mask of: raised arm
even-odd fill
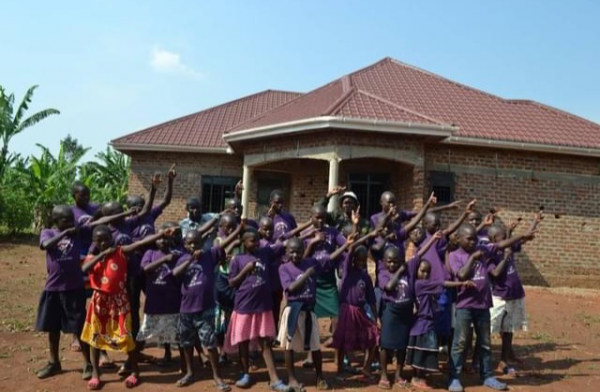
[[[109,224],[121,218],[123,218],[132,215],[136,213],[136,209],[130,209],[128,210],[118,214],[105,216],[98,219],[92,222],[90,221],[86,224],[91,228],[92,228],[96,226],[104,224],[105,225]]]
[[[311,256],[313,254],[316,244],[325,240],[325,236],[324,233],[320,232],[313,232],[314,236],[312,240],[309,241],[305,249],[303,254],[303,258],[307,258]]]
[[[440,240],[443,236],[443,232],[442,231],[438,231],[432,236],[422,245],[417,253],[418,256],[421,257],[430,249],[433,244]]]
[[[191,254],[189,258],[182,263],[177,266],[173,269],[173,275],[176,277],[183,275],[188,268],[194,261],[199,259],[203,253],[204,252],[200,249],[201,250],[197,250],[192,254]]]
[[[384,290],[388,292],[394,291],[397,286],[401,275],[405,272],[407,268],[407,264],[403,263],[399,268],[391,277],[388,283],[384,286]]]
[[[161,181],[161,177],[160,173],[155,173],[152,178],[150,190],[148,196],[144,205],[140,211],[137,216],[141,218],[147,215],[150,211],[154,202],[154,200],[157,188]]]
[[[426,212],[432,207],[436,205],[437,200],[433,192],[432,192],[429,198],[423,207],[414,218],[410,221],[404,226],[404,230],[408,233],[414,229],[422,219]]]
[[[495,221],[495,215],[491,213],[488,213],[482,221],[479,226],[475,227],[478,234],[480,232],[487,227],[491,226]]]
[[[449,235],[458,229],[463,222],[467,215],[474,210],[475,205],[478,201],[475,199],[470,202],[469,202],[464,211],[459,218],[455,221],[446,229],[445,229],[443,233],[445,237]]]
[[[176,164],[172,164],[167,175],[167,185],[163,199],[161,202],[158,206],[162,209],[166,208],[170,203],[172,198],[173,188],[174,179],[176,178]]]
[[[101,252],[97,255],[93,257],[82,266],[82,272],[86,273],[87,272],[95,266],[98,262],[102,260],[107,256],[115,252],[117,248],[113,247],[111,247]]]
[[[435,213],[453,209],[457,209],[463,202],[462,200],[457,200],[457,201],[444,205],[433,207],[429,209],[430,212],[434,212]]]
[[[256,263],[255,261],[251,261],[235,276],[234,277],[230,277],[229,282],[229,286],[232,287],[239,287],[242,283],[248,274],[252,273],[255,269]]]
[[[296,236],[306,229],[312,224],[312,220],[308,220],[308,221],[303,223],[299,226],[292,230],[286,233],[281,236],[285,240]],[[276,239],[280,241],[281,238]]]
[[[457,276],[460,281],[465,281],[469,280],[471,276],[473,276],[474,269],[476,262],[480,259],[484,252],[478,250],[474,252],[470,255],[466,264],[458,271]]]
[[[151,235],[147,236],[141,240],[128,245],[123,245],[121,250],[125,253],[130,253],[137,250],[148,246],[153,244],[157,240],[165,236],[169,237],[174,233],[177,228],[169,228],[164,231]]]
[[[520,241],[525,242],[530,240],[534,238],[535,234],[537,231],[537,227],[543,218],[542,218],[541,214],[537,214],[533,220],[531,225],[524,234],[511,237],[499,242],[496,244],[499,249],[503,249],[511,246],[515,244]]]
[[[237,238],[242,230],[245,226],[244,222],[243,222],[237,226],[236,229],[233,230],[231,234],[226,237],[220,244],[215,244],[215,246],[225,249],[227,249],[230,244]]]
[[[505,253],[503,258],[493,270],[491,270],[489,274],[495,279],[499,278],[505,271],[508,266],[509,261],[512,256],[512,252],[509,247],[509,249]]]
[[[158,268],[163,264],[166,262],[170,262],[174,260],[175,255],[171,254],[168,254],[156,260],[151,263],[144,266],[143,269],[146,274],[148,274],[152,272]]]
[[[75,226],[68,229],[62,231],[55,236],[44,241],[40,243],[40,249],[45,250],[52,248],[57,245],[60,241],[62,239],[66,236],[69,235],[76,233],[77,229]]]
[[[304,286],[306,282],[310,277],[315,275],[316,272],[314,267],[312,266],[311,266],[293,282],[288,286],[287,291],[291,293],[301,290]]]

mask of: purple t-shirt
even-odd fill
[[[164,209],[161,205],[153,207],[150,212],[140,219],[138,225],[132,228],[132,234],[133,242],[139,241],[147,236],[152,235],[156,233],[155,228],[155,222],[157,218],[161,215]]]
[[[279,273],[278,273],[280,265],[282,264],[282,259],[284,255],[285,250],[284,249],[283,242],[279,241],[270,241],[262,237],[259,242],[259,247],[262,248],[269,247],[273,252],[274,256],[271,263],[269,268],[271,291],[275,292],[283,290],[280,280]]]
[[[290,262],[285,263],[279,267],[279,274],[287,302],[296,301],[302,302],[314,306],[316,301],[316,277],[322,272],[324,268],[330,261],[328,257],[324,257],[320,260],[316,260],[315,258],[309,258],[303,259],[297,264]],[[305,273],[310,267],[314,267],[315,271],[315,275],[311,276],[306,280],[303,288],[293,293],[288,291],[289,286],[298,279],[300,275]]]
[[[46,266],[48,275],[45,284],[45,291],[64,291],[84,288],[83,276],[80,263],[81,259],[81,241],[78,235],[67,235],[60,240],[56,245],[50,248],[46,249]],[[56,229],[44,229],[40,235],[40,244],[60,234],[60,231]]]
[[[292,215],[286,212],[281,211],[279,214],[277,214],[272,218],[274,227],[274,231],[273,238],[277,239],[278,238],[297,227],[296,221]]]
[[[202,254],[199,260],[194,261],[189,265],[182,278],[181,285],[181,300],[180,313],[187,314],[200,312],[212,308],[216,305],[214,295],[215,268],[220,260],[225,257],[224,252],[221,247],[212,247],[209,251]],[[177,262],[177,267],[191,258],[191,254],[185,252]]]
[[[76,205],[70,206],[73,213],[75,225],[80,227],[88,223],[91,219],[96,213],[100,207],[100,205],[95,203],[89,203],[86,207],[82,209]],[[81,249],[82,254],[87,254],[87,252],[92,243],[92,235],[91,231],[80,235],[82,248]]]
[[[423,256],[422,259],[428,260],[431,265],[430,279],[436,280],[437,281],[442,280],[446,281],[451,279],[451,273],[446,269],[444,261],[445,259],[445,252],[448,245],[448,239],[444,236],[436,241]],[[420,250],[422,245],[428,241],[433,236],[427,232],[423,240],[419,245],[417,251]]]
[[[521,280],[516,268],[516,264],[514,258],[514,253],[520,252],[521,248],[521,243],[518,243],[512,246],[513,255],[511,255],[505,270],[498,278],[493,279],[493,295],[501,298],[505,300],[512,300],[524,298],[525,294]],[[490,262],[494,268],[499,264],[504,257],[504,250],[497,250],[492,255]]]
[[[375,295],[373,285],[370,276],[366,270],[355,268],[352,264],[352,258],[349,253],[344,256],[342,263],[342,281],[340,293],[340,303],[344,303],[353,306],[362,307],[366,304],[375,304]]]
[[[496,249],[496,244],[489,244],[487,245],[478,245],[476,248],[484,253],[479,260],[475,262],[473,275],[468,279],[475,283],[476,288],[470,288],[460,287],[457,292],[456,309],[488,309],[492,307],[491,283],[489,272],[494,266],[488,263],[488,259]],[[461,248],[450,253],[449,258],[450,266],[454,275],[457,276],[461,268],[467,264],[470,254]]]
[[[389,282],[394,274],[389,271],[383,264],[378,271],[378,286],[382,291],[382,298],[384,301],[400,305],[412,305],[414,298],[414,283],[419,263],[419,258],[416,256],[407,262],[405,271],[400,275],[398,283],[395,289],[391,291],[386,291],[385,287]]]
[[[181,296],[181,282],[174,276],[172,272],[177,263],[178,259],[176,256],[173,261],[164,263],[153,271],[146,275],[146,279],[145,294],[146,298],[144,310],[145,314],[176,314],[180,312]],[[141,262],[142,268],[166,256],[164,252],[160,250],[149,249],[145,252]]]
[[[331,254],[339,247],[344,245],[346,241],[345,237],[337,230],[332,227],[325,227],[321,230],[325,235],[325,240],[314,245],[312,257],[321,262],[329,260]],[[319,287],[326,285],[334,285],[336,281],[335,274],[335,267],[338,263],[332,264],[327,263],[327,266],[322,273],[317,276],[317,280]],[[308,238],[303,241],[306,248],[312,239],[312,238]]]
[[[270,269],[275,257],[273,250],[269,247],[260,248],[253,254],[240,254],[234,257],[231,262],[229,268],[229,276],[230,280],[238,275],[248,263],[255,261],[256,265],[253,272],[247,275],[236,291],[234,305],[234,311],[241,314],[256,314],[272,310],[273,305],[272,300],[270,278]]]
[[[372,229],[377,227],[381,221],[385,219],[386,215],[387,214],[382,211],[375,214],[370,217],[370,224]],[[404,210],[400,210],[400,214],[399,220],[395,220],[397,224],[411,219],[419,213],[417,212]]]
[[[417,307],[417,311],[413,325],[410,331],[410,336],[417,336],[432,331],[434,328],[434,323],[438,310],[437,297],[442,293],[443,287],[443,281],[430,279],[424,280],[416,279],[414,288]]]

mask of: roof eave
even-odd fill
[[[343,129],[357,131],[373,131],[383,133],[402,134],[406,134],[426,136],[436,136],[442,138],[450,137],[459,128],[449,125],[442,125],[401,122],[329,116],[320,116],[311,118],[242,130],[222,135],[224,140],[229,143],[282,135],[305,132],[328,128]]]
[[[204,147],[194,146],[172,145],[148,144],[117,143],[112,142],[108,144],[117,150],[122,152],[135,151],[165,152],[180,152],[199,153],[222,154],[230,154],[234,152],[228,147]]]
[[[487,139],[463,137],[459,136],[451,136],[441,142],[447,144],[468,146],[507,149],[528,151],[558,154],[592,157],[600,157],[600,149],[592,148],[577,147],[554,145],[534,143],[507,141]]]

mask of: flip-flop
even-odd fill
[[[408,385],[408,380],[404,379],[400,378],[402,379],[399,379],[395,380],[394,385],[399,387],[402,388],[406,388]]]
[[[70,350],[74,352],[80,352],[82,351],[81,346],[79,342],[75,340],[71,343]]]
[[[193,375],[185,375],[185,376],[178,380],[175,385],[178,387],[183,387],[191,385],[193,383],[194,379]]]
[[[518,377],[518,373],[517,371],[514,367],[510,366],[506,366],[502,369],[502,373],[510,377],[514,378]]]
[[[126,378],[124,383],[127,388],[133,388],[139,385],[139,379],[135,374],[131,374]]]
[[[215,382],[215,385],[216,389],[222,392],[227,392],[231,391],[231,387],[226,383],[225,382],[221,382],[219,383]]]
[[[87,389],[90,390],[99,390],[101,386],[101,382],[99,378],[97,377],[92,377],[89,381],[87,385]]]
[[[378,384],[378,388],[384,390],[389,390],[392,388],[389,380],[380,380]]]
[[[412,384],[412,386],[422,390],[430,390],[433,388],[426,383],[427,382],[421,381],[413,381]]]

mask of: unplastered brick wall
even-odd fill
[[[174,185],[172,202],[158,220],[157,226],[166,221],[178,221],[187,216],[185,209],[185,201],[192,196],[201,197],[202,187],[202,175],[242,177],[242,160],[241,156],[222,154],[178,153],[146,152],[128,152],[131,157],[131,172],[129,180],[129,193],[147,195],[150,188],[151,178],[155,172],[160,172],[165,176],[172,163],[177,163],[177,175]],[[165,181],[157,191],[156,202],[162,199],[165,188]]]
[[[598,208],[600,204],[600,160],[593,158],[576,157],[564,155],[543,154],[495,149],[473,148],[453,146],[427,145],[426,150],[425,170],[443,170],[455,173],[455,198],[464,200],[477,199],[480,211],[485,213],[492,207],[500,209],[499,217],[506,222],[510,219],[524,218],[517,233],[524,231],[535,213],[543,206],[546,217],[535,240],[525,245],[517,258],[519,271],[525,282],[536,285],[598,287],[600,283],[600,212]],[[458,211],[446,215],[445,223],[457,215]]]

